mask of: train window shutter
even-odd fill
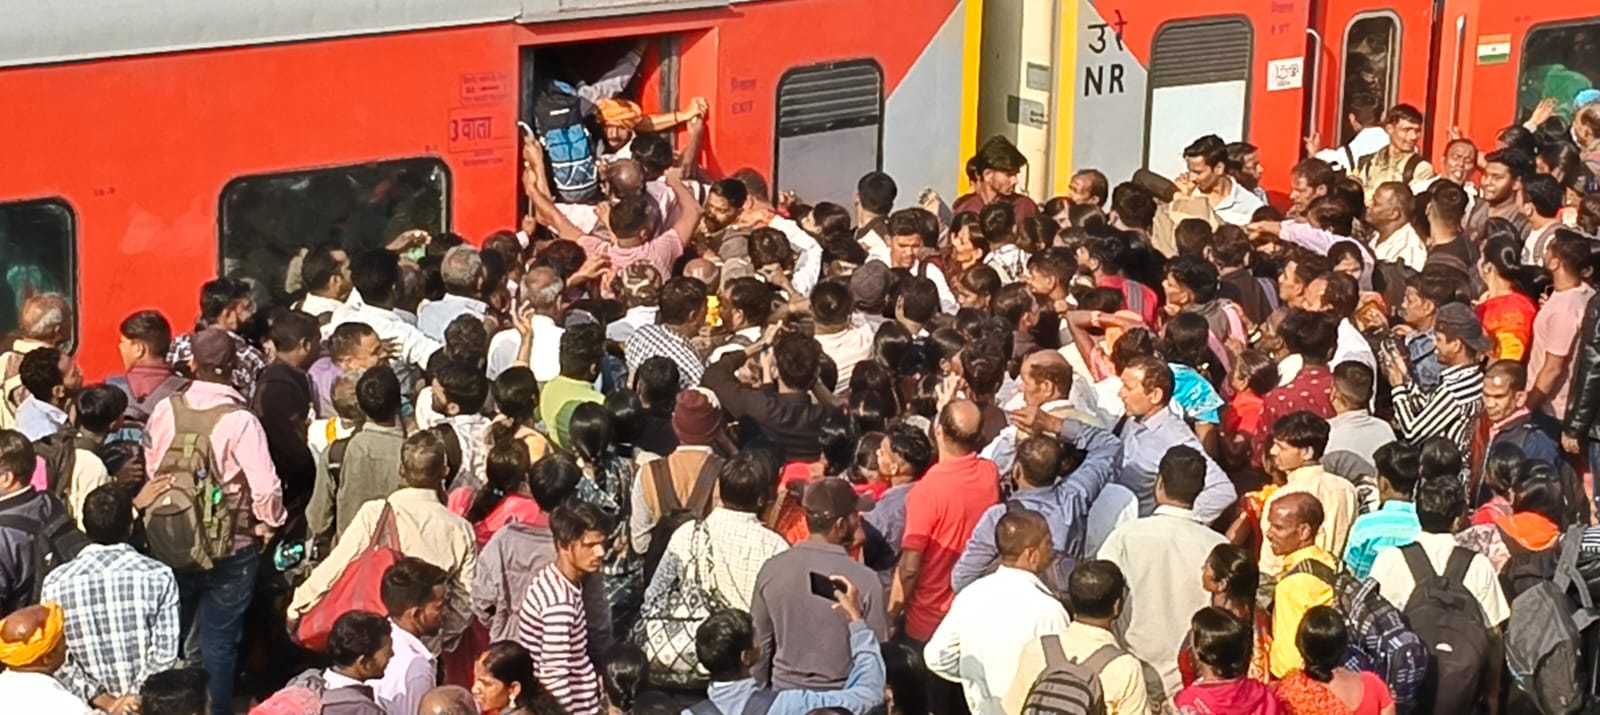
[[[1247,19],[1240,17],[1221,17],[1174,21],[1159,28],[1153,42],[1150,66],[1146,165],[1154,172],[1173,177],[1186,170],[1181,151],[1196,138],[1214,133],[1226,141],[1244,140],[1253,54],[1253,30]]]
[[[884,98],[883,71],[874,60],[860,60],[806,66],[789,70],[778,82],[776,108],[777,150],[772,184],[778,191],[793,191],[809,203],[828,201],[851,206],[853,179],[881,168],[882,154],[881,139]],[[853,177],[841,185],[839,176]]]
[[[65,296],[76,311],[78,293],[76,215],[71,206],[59,197],[15,202],[0,203],[0,267],[3,271],[6,291],[0,298],[0,333],[11,334],[17,327],[22,304],[26,297],[37,293],[52,292]],[[69,349],[75,346],[78,321],[68,321],[75,331]]]
[[[219,199],[219,275],[253,282],[256,301],[262,311],[289,303],[290,295],[301,288],[298,270],[302,253],[332,239],[350,255],[383,247],[406,230],[421,229],[435,235],[448,230],[451,182],[447,165],[437,157],[415,157],[235,178],[224,186]],[[491,149],[509,141],[515,131],[508,122],[502,127],[493,116],[452,117],[450,123],[450,149]]]

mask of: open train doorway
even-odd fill
[[[598,195],[585,172],[557,177],[557,165],[584,160],[585,151],[575,143],[586,139],[589,157],[603,161],[631,156],[630,143],[634,130],[619,129],[616,122],[605,122],[606,114],[638,112],[635,129],[659,132],[672,139],[681,117],[678,76],[681,38],[675,34],[655,34],[522,47],[519,70],[519,117],[544,143],[553,186],[569,201],[594,200]],[[528,212],[527,197],[519,192],[519,209]]]

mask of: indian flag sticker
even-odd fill
[[[1511,50],[1511,35],[1507,34],[1483,35],[1478,38],[1477,51],[1477,65],[1502,64],[1509,62]]]

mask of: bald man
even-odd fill
[[[1047,518],[1029,509],[1015,509],[1005,513],[991,529],[1001,567],[962,590],[923,651],[927,667],[950,681],[961,682],[969,712],[979,715],[1004,712],[1000,700],[1008,693],[1022,651],[1040,635],[1065,633],[1071,620],[1042,575],[1055,561]]]
[[[1315,538],[1325,519],[1322,505],[1313,494],[1301,492],[1288,494],[1277,499],[1270,506],[1265,537],[1274,554],[1282,557],[1285,570],[1280,574],[1262,574],[1264,579],[1274,577],[1279,579],[1274,589],[1273,642],[1270,654],[1270,669],[1275,677],[1281,678],[1302,667],[1303,662],[1295,641],[1301,621],[1307,611],[1318,605],[1333,605],[1338,559],[1315,544]]]
[[[434,688],[424,695],[419,706],[418,715],[477,715],[478,711],[470,692],[459,686],[450,685]]]
[[[942,408],[933,432],[939,458],[907,497],[902,553],[892,584],[889,606],[890,622],[903,614],[907,620],[900,639],[920,653],[949,609],[955,595],[951,577],[954,567],[988,508],[999,501],[999,475],[993,463],[978,456],[982,420],[980,408],[969,400],[954,400]],[[924,671],[921,684],[904,680],[896,684],[896,693],[915,691],[906,712],[922,712],[929,703],[914,702],[918,694],[926,694],[934,704],[962,702],[959,685]]]
[[[61,348],[69,341],[73,333],[73,313],[71,305],[65,297],[54,293],[41,293],[28,298],[19,312],[17,331],[20,335],[0,357],[0,429],[12,429],[15,425],[15,410],[27,396],[27,391],[23,388],[19,374],[22,357],[35,350],[46,347]]]
[[[0,621],[0,663],[6,670],[0,673],[0,702],[6,703],[6,712],[74,715],[90,715],[96,711],[67,690],[53,675],[65,664],[66,654],[62,611],[56,603],[48,603],[19,609]],[[123,701],[116,701],[116,712],[122,712]]]
[[[1095,542],[1087,545],[1091,509],[1099,500],[1120,467],[1121,442],[1110,433],[1069,416],[1055,432],[1026,436],[1016,425],[1006,427],[985,449],[985,457],[994,451],[1005,463],[996,465],[1013,481],[1016,489],[1008,501],[988,508],[953,571],[952,586],[959,591],[994,568],[1001,554],[993,530],[1013,500],[1041,514],[1049,524],[1053,547],[1065,570],[1073,561],[1092,554],[1117,523],[1137,516],[1137,498],[1123,486],[1111,502],[1110,523],[1097,530]],[[1061,379],[1070,384],[1070,370],[1061,354],[1046,349],[1037,363],[1048,365],[1042,384],[1028,387],[1029,362],[1025,360],[1023,369],[1025,402],[1032,402],[1057,393],[1053,385]],[[1062,455],[1068,445],[1084,453],[1083,461],[1069,474],[1060,479]],[[1053,408],[1068,411],[1064,400],[1056,399],[1026,406],[1023,411]],[[1046,574],[1046,581],[1064,592],[1068,572]]]
[[[709,287],[716,288],[721,287],[720,267],[711,261],[703,258],[693,258],[684,265],[683,275],[700,281]]]
[[[644,172],[638,162],[632,159],[620,159],[607,165],[607,180],[611,197],[632,196],[639,195],[645,188],[645,181]]]

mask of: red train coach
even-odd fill
[[[1354,95],[1373,94],[1385,107],[1404,102],[1420,108],[1428,119],[1426,150],[1438,160],[1453,127],[1488,149],[1499,129],[1526,118],[1543,97],[1554,97],[1568,117],[1577,91],[1600,85],[1600,7],[1592,0],[1554,0],[1533,5],[1495,0],[1210,0],[1192,3],[1155,3],[1124,0],[1011,0],[989,3],[985,10],[981,134],[1000,133],[1013,137],[1030,159],[1029,190],[1039,195],[1062,194],[1074,170],[1096,167],[1118,181],[1140,166],[1170,175],[1184,170],[1180,150],[1198,136],[1214,132],[1227,141],[1246,140],[1260,147],[1268,188],[1284,204],[1290,166],[1304,156],[1304,138],[1315,132],[1324,146],[1343,144],[1355,133],[1347,121]]]
[[[473,240],[514,224],[518,214],[516,121],[529,105],[535,48],[589,43],[599,55],[643,37],[650,47],[635,92],[647,111],[677,108],[698,95],[712,104],[705,160],[718,169],[753,167],[810,199],[850,202],[854,177],[877,167],[894,174],[908,197],[924,186],[952,189],[974,137],[976,0],[456,0],[281,0],[271,3],[216,3],[188,0],[112,3],[68,0],[15,7],[0,28],[0,93],[12,105],[0,120],[0,257],[6,288],[0,291],[0,331],[13,328],[19,304],[35,291],[55,290],[75,298],[82,365],[91,377],[117,370],[115,327],[130,311],[155,307],[184,332],[196,316],[198,285],[221,272],[279,286],[290,258],[303,247],[337,236],[349,246],[375,245],[405,229],[453,230]]]

